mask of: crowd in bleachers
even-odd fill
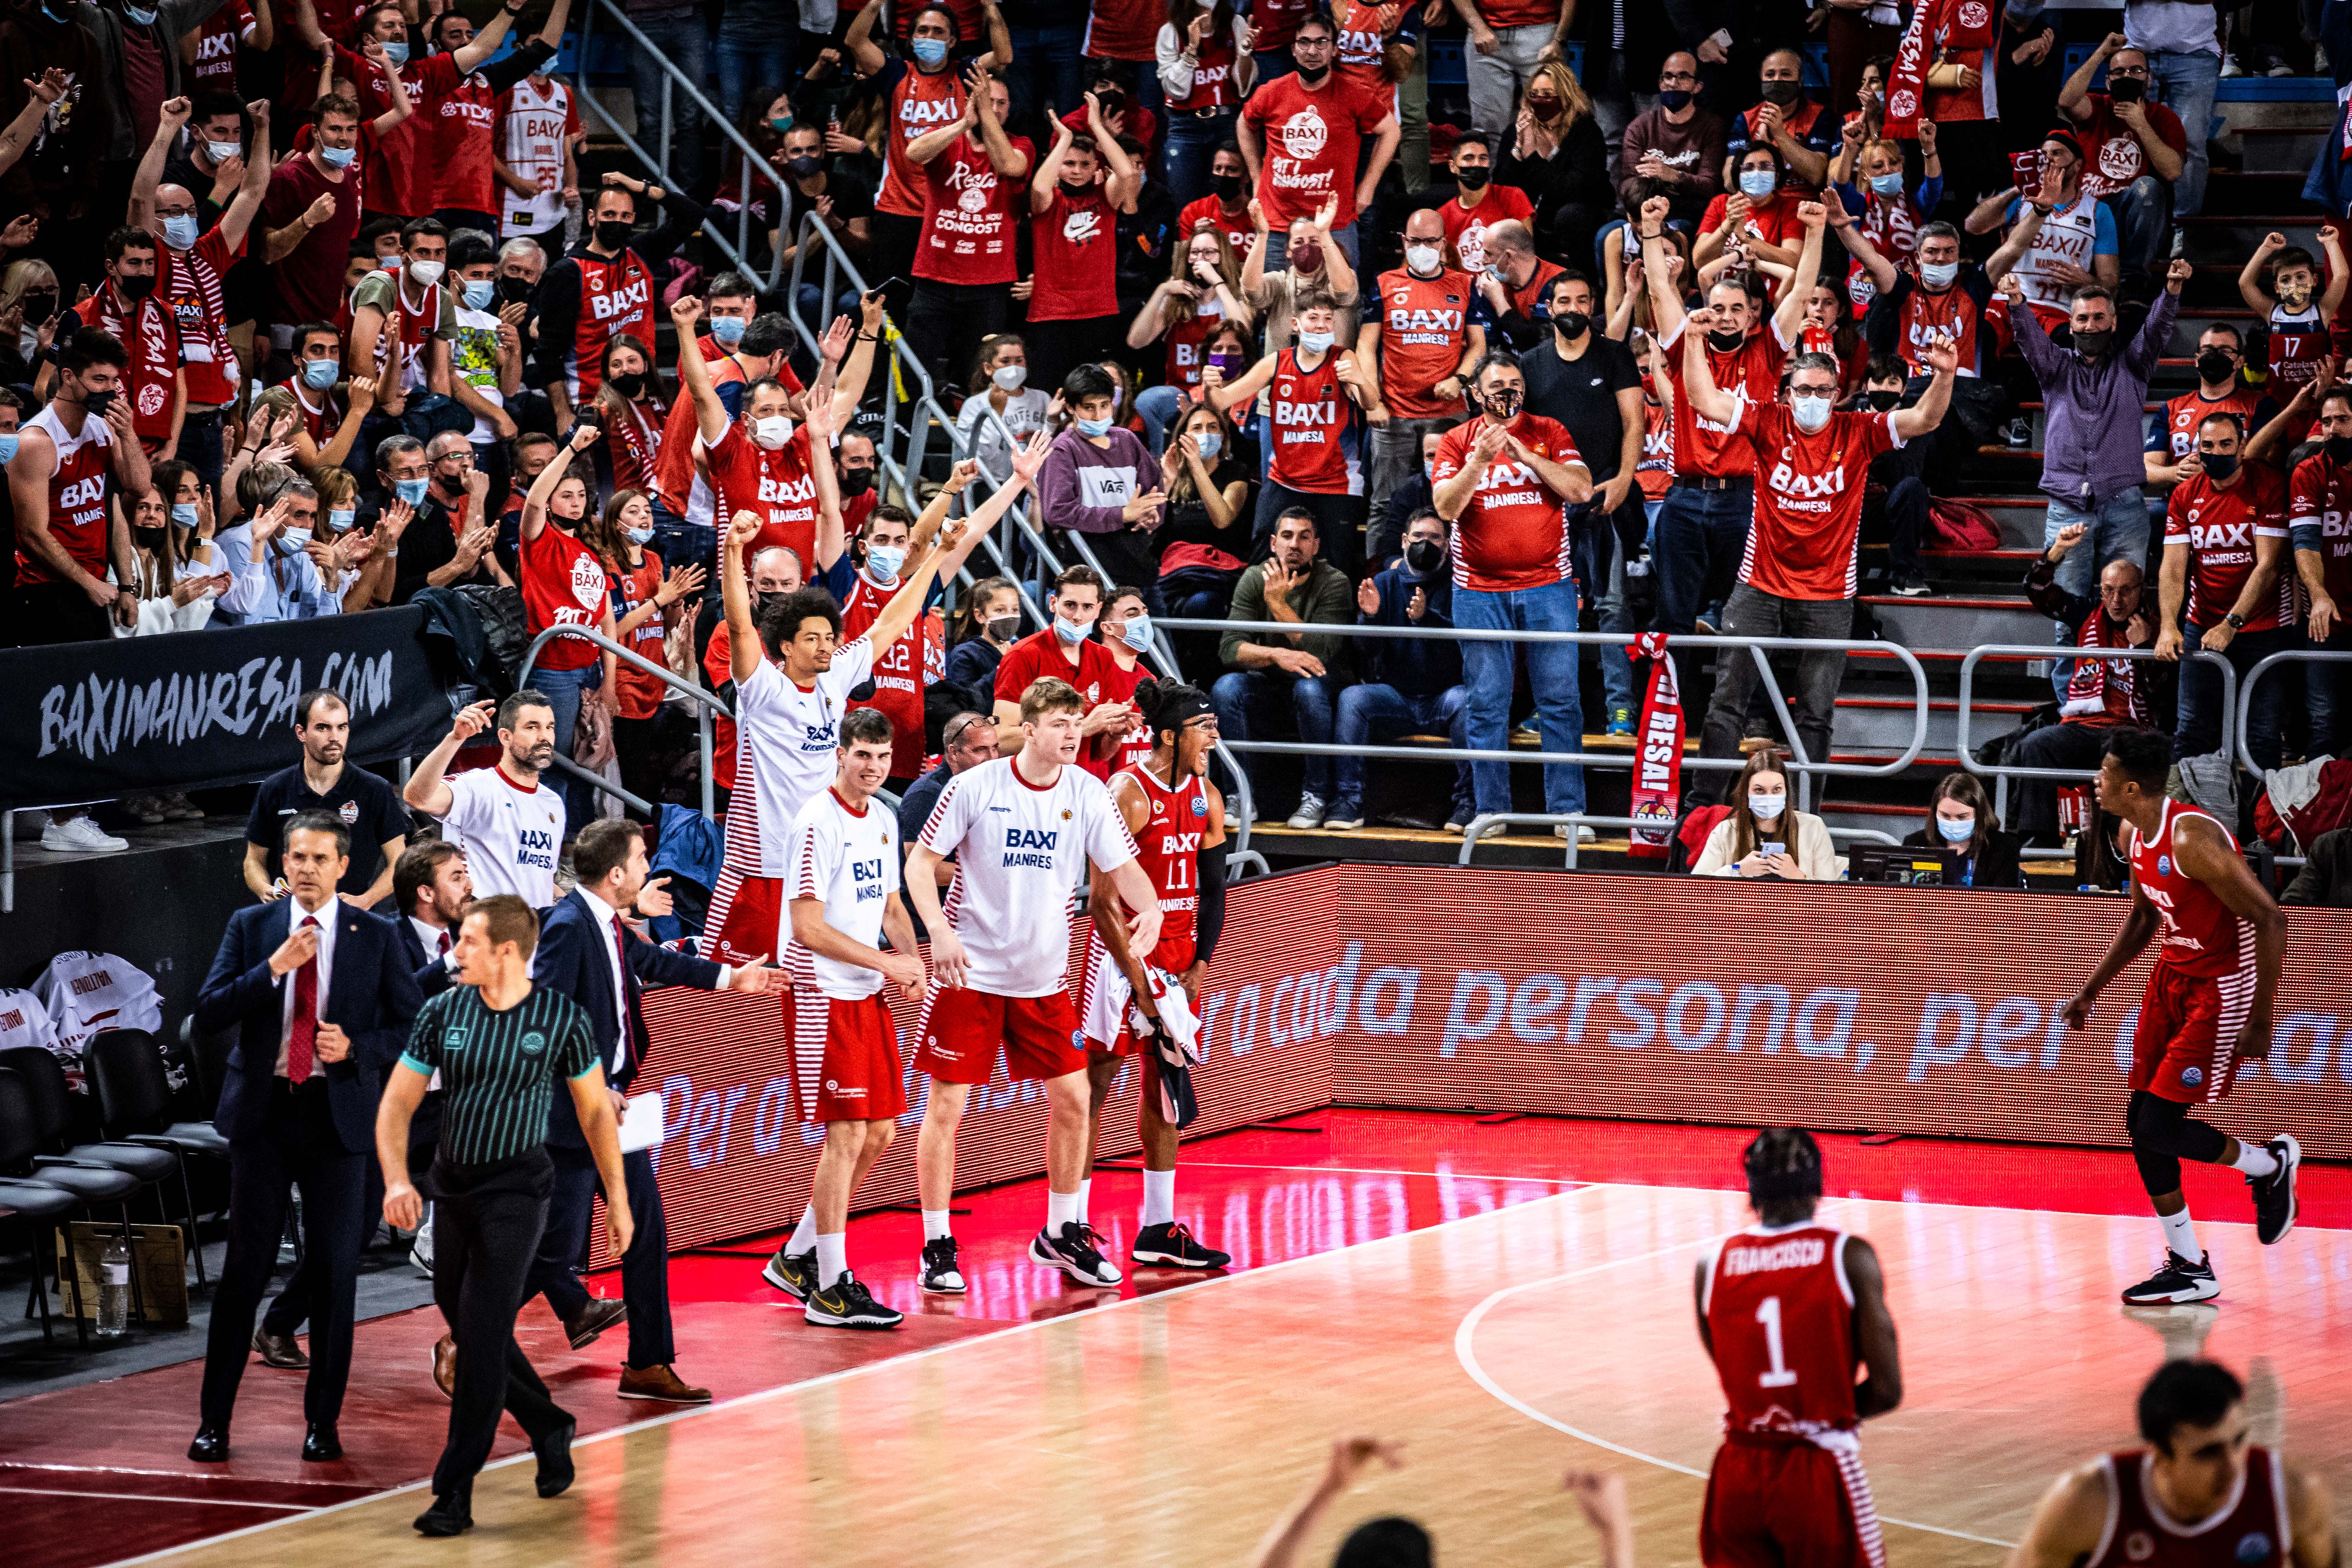
[[[929,720],[893,777],[916,778],[956,711],[994,711],[1012,670],[1095,670],[1097,760],[1112,766],[1154,616],[1277,623],[1281,630],[1173,637],[1186,676],[1212,689],[1223,736],[1359,748],[1422,733],[1493,752],[1530,722],[1546,753],[1636,732],[1646,664],[1612,647],[1345,638],[1318,626],[1853,638],[1863,597],[1933,595],[1937,509],[1996,447],[2038,447],[2050,548],[2027,586],[2076,647],[2153,647],[2165,670],[2085,655],[2058,661],[2059,716],[2009,760],[2082,767],[2105,725],[2172,722],[2183,760],[2221,749],[2218,673],[2285,647],[2351,647],[2336,606],[2352,585],[2352,399],[2332,391],[2347,275],[2336,207],[2255,247],[2234,281],[2254,321],[2200,335],[2196,379],[2142,437],[2141,408],[2191,279],[2181,224],[2203,211],[2222,78],[2328,70],[2318,18],[2290,7],[2136,0],[2106,11],[1956,0],[1653,7],[1556,0],[1096,2],[1084,16],[980,0],[815,10],[625,0],[638,142],[667,142],[667,174],[589,146],[581,79],[556,69],[572,0],[474,16],[436,0],[110,0],[15,8],[0,25],[0,432],[15,538],[7,631],[23,647],[334,616],[456,593],[489,618],[596,631],[693,682],[728,687],[712,572],[725,519],[755,511],[754,592],[824,585],[845,603],[891,585],[939,489],[1004,484],[1030,435],[1051,437],[1034,514],[1046,546],[1100,569],[1055,576],[1022,538],[908,633],[874,700]],[[562,749],[648,799],[685,798],[688,721],[657,679],[583,642],[557,641],[537,661]],[[1681,691],[1702,756],[1729,763],[1782,731],[1747,658],[1684,658]],[[2339,668],[2259,688],[2250,750],[2264,769],[2337,749]],[[1361,755],[1307,757],[1292,826],[1349,829],[1370,820]],[[1843,653],[1794,660],[1789,724],[1811,758],[1830,756]],[[1461,764],[1446,807],[1391,806],[1408,827],[1512,809],[1507,763]],[[68,853],[121,847],[87,807],[60,808],[44,843]],[[2048,841],[2063,831],[2051,791],[2025,789],[2009,826]],[[741,142],[666,88],[662,58],[700,80]],[[169,794],[115,804],[107,820],[152,823],[198,810]],[[1581,770],[1547,766],[1545,812],[1585,810]],[[1729,768],[1694,774],[1692,802],[1743,805]],[[832,446],[837,505],[812,482],[811,439]],[[908,473],[909,425],[937,416],[928,466]],[[830,257],[881,288],[825,294]],[[763,282],[776,257],[805,262],[796,295]]]

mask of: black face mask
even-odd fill
[[[1244,177],[1237,174],[1219,174],[1213,177],[1213,190],[1222,203],[1231,204],[1241,196],[1244,187]]]
[[[787,159],[787,168],[795,180],[809,180],[819,174],[823,169],[823,161],[821,157],[811,154],[803,154]]]
[[[1865,399],[1871,408],[1881,412],[1891,411],[1896,407],[1902,396],[1902,392],[1892,390],[1877,390],[1867,393]]]
[[[46,322],[57,313],[58,296],[54,293],[26,293],[21,299],[24,323],[27,326],[35,326]]]
[[[1425,579],[1434,577],[1443,566],[1445,557],[1445,548],[1437,542],[1423,540],[1409,542],[1404,549],[1404,559],[1408,569],[1415,575]]]
[[[156,279],[153,276],[141,276],[121,275],[114,279],[116,289],[126,300],[135,303],[147,298],[154,289]]]
[[[1590,331],[1590,316],[1585,312],[1570,310],[1557,314],[1551,319],[1554,329],[1560,338],[1571,341],[1583,336]]]
[[[2087,357],[2097,358],[2105,355],[2112,347],[2115,332],[2111,330],[2097,331],[2077,331],[2073,334],[2073,345],[2076,351]]]
[[[1486,186],[1491,178],[1492,171],[1490,165],[1467,166],[1457,171],[1455,176],[1457,184],[1464,188],[1473,190],[1480,189]]]
[[[607,251],[617,251],[625,247],[635,233],[634,224],[626,221],[599,219],[593,225],[594,239],[598,247]]]
[[[162,527],[148,527],[133,525],[131,530],[137,546],[144,550],[160,552],[165,548],[167,531]]]
[[[1329,68],[1328,64],[1319,69],[1311,71],[1301,63],[1297,68],[1296,73],[1303,85],[1312,88],[1321,83],[1329,75]]]
[[[507,276],[497,279],[495,287],[498,299],[506,303],[528,302],[534,291],[533,285],[520,278]]]
[[[633,400],[638,397],[645,390],[647,377],[642,373],[618,373],[610,377],[611,384],[623,397]]]
[[[2329,459],[2340,466],[2352,464],[2352,437],[2328,437],[2322,442],[2323,447]]]
[[[1784,107],[1797,101],[1801,95],[1801,84],[1795,81],[1776,80],[1761,83],[1760,95],[1764,101]]]
[[[2241,462],[2240,454],[2200,453],[2200,466],[2206,476],[2218,482],[2226,482],[2237,473]]]
[[[1678,112],[1691,102],[1694,95],[1690,90],[1682,89],[1664,89],[1660,91],[1659,96],[1661,106],[1671,112]]]
[[[1747,335],[1744,331],[1717,330],[1707,333],[1709,346],[1719,353],[1732,353],[1739,349],[1746,341]]]
[[[102,418],[116,399],[118,393],[114,388],[101,391],[92,391],[85,393],[82,399],[84,407],[89,416]]]
[[[2236,368],[2235,362],[2222,351],[2209,349],[2200,353],[2196,361],[2196,368],[2201,381],[2210,384],[2218,384],[2233,379]]]
[[[1516,390],[1482,395],[1481,402],[1487,414],[1499,423],[1508,424],[1517,418],[1523,405],[1523,395]]]
[[[844,496],[853,497],[866,493],[872,486],[875,477],[875,469],[861,467],[854,468],[845,468],[838,471],[838,489]]]
[[[2146,95],[2147,82],[2136,78],[2120,78],[2111,76],[2108,82],[2108,89],[2112,101],[2119,104],[2143,101]]]
[[[1075,183],[1068,180],[1058,181],[1062,193],[1070,200],[1074,202],[1087,198],[1096,188],[1094,182]]]

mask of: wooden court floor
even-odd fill
[[[1307,1561],[1325,1562],[1339,1531],[1376,1512],[1406,1511],[1433,1526],[1444,1562],[1590,1563],[1591,1542],[1556,1488],[1567,1467],[1607,1465],[1629,1479],[1646,1565],[1696,1563],[1696,1523],[1720,1399],[1691,1326],[1690,1270],[1702,1243],[1748,1220],[1735,1193],[1602,1184],[1387,1238],[987,1334],[601,1436],[576,1448],[580,1480],[562,1500],[536,1499],[528,1458],[486,1471],[475,1489],[475,1531],[455,1542],[424,1542],[408,1524],[428,1500],[419,1489],[373,1498],[168,1554],[171,1561],[247,1568],[325,1563],[612,1565],[951,1562],[962,1563],[1239,1563],[1341,1431],[1382,1434],[1407,1444],[1408,1467],[1360,1486]],[[2352,1497],[2352,1407],[2341,1329],[2352,1280],[2352,1232],[2303,1226],[2278,1248],[2259,1248],[2248,1226],[2200,1221],[2225,1287],[2219,1307],[2128,1315],[2114,1297],[2151,1266],[2154,1227],[2143,1218],[1838,1198],[1823,1214],[1871,1237],[1884,1258],[1906,1366],[1905,1407],[1866,1427],[1863,1447],[1895,1564],[1996,1564],[2057,1469],[2129,1438],[2132,1395],[2166,1352],[2203,1347],[2248,1377],[2261,1438],[2283,1442]]]

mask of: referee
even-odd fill
[[[513,1338],[526,1279],[546,1221],[555,1169],[544,1145],[554,1085],[566,1087],[606,1194],[608,1233],[615,1256],[627,1253],[633,1225],[611,1096],[586,1016],[572,999],[533,986],[529,973],[538,936],[538,919],[521,897],[499,894],[468,904],[452,951],[461,984],[426,1002],[382,1098],[376,1130],[388,1219],[405,1229],[418,1224],[423,1200],[407,1177],[409,1123],[436,1068],[444,1085],[443,1131],[424,1189],[436,1204],[435,1297],[457,1342],[457,1367],[446,1444],[433,1476],[434,1505],[413,1522],[425,1536],[453,1536],[470,1527],[471,1484],[493,1446],[501,1405],[522,1426],[539,1459],[537,1488],[541,1498],[560,1495],[574,1477],[569,1448],[577,1424],[555,1404]]]

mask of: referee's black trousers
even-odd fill
[[[425,1194],[436,1201],[435,1297],[457,1342],[457,1367],[446,1444],[432,1479],[436,1497],[479,1472],[494,1443],[501,1408],[511,1414],[533,1442],[563,1427],[571,1419],[556,1404],[514,1339],[514,1326],[524,1298],[525,1282],[545,1224],[553,1177],[553,1164],[543,1147],[506,1160],[459,1166],[436,1158]]]

